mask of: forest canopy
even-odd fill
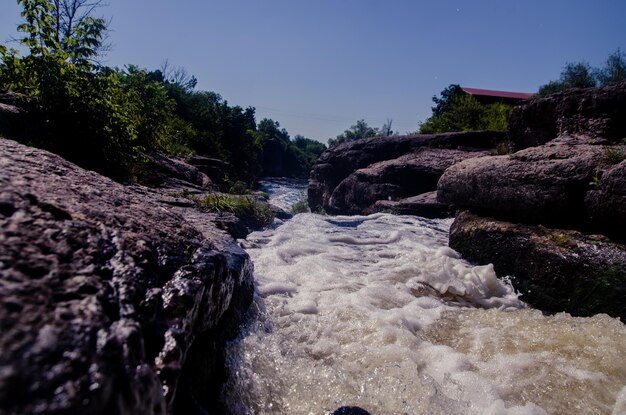
[[[26,140],[31,144],[50,150],[84,167],[95,170],[119,180],[128,180],[146,161],[145,154],[159,151],[185,157],[196,154],[220,159],[230,164],[234,173],[229,182],[242,181],[250,186],[264,173],[262,163],[268,142],[276,136],[283,140],[282,150],[291,155],[299,167],[285,170],[286,175],[304,175],[325,146],[315,141],[299,136],[293,141],[284,129],[277,134],[264,128],[273,120],[264,120],[257,126],[254,107],[232,106],[216,92],[196,90],[197,80],[182,68],[172,68],[167,63],[159,70],[149,70],[129,64],[122,68],[112,68],[99,64],[100,59],[106,50],[107,19],[93,15],[105,4],[101,1],[71,0],[17,0],[22,9],[18,41],[25,53],[0,44],[0,89],[23,93],[31,121]]]

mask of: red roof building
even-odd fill
[[[490,90],[473,88],[468,88],[462,87],[463,92],[474,97],[482,104],[491,104],[499,102],[506,104],[517,104],[519,101],[531,98],[535,93],[528,93],[514,92]]]

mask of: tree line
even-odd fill
[[[21,36],[18,41],[28,52],[23,55],[5,45],[0,45],[0,89],[22,93],[29,113],[29,130],[26,135],[28,143],[53,151],[86,168],[95,170],[121,181],[134,177],[147,160],[145,154],[153,152],[164,152],[179,156],[200,155],[217,158],[230,163],[234,175],[227,180],[231,183],[241,181],[251,186],[263,173],[263,161],[268,142],[280,140],[279,150],[293,167],[284,169],[284,175],[305,176],[316,158],[325,148],[322,143],[300,136],[293,138],[273,120],[265,119],[257,124],[253,107],[232,106],[216,92],[196,90],[197,79],[181,68],[171,68],[167,64],[156,70],[148,70],[130,64],[121,69],[103,66],[98,60],[107,49],[107,20],[93,15],[105,3],[95,0],[16,0],[21,7],[22,22],[17,28]]]

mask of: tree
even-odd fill
[[[618,48],[616,52],[613,53],[608,57],[604,67],[596,71],[596,76],[600,84],[605,86],[614,83],[626,80],[626,55]]]
[[[504,131],[507,127],[509,117],[513,107],[502,103],[498,103],[487,105],[482,104],[472,96],[463,93],[458,85],[452,84],[442,91],[441,98],[434,97],[433,99],[438,105],[433,108],[433,115],[421,123],[419,132],[423,134],[429,134],[460,131],[468,131],[485,130]]]
[[[380,135],[380,132],[378,128],[373,128],[368,125],[362,118],[361,120],[358,120],[356,124],[352,126],[334,139],[329,139],[328,141],[329,147],[335,146],[344,142],[357,140],[363,138],[372,137]]]
[[[558,81],[552,81],[545,85],[539,88],[539,95],[545,95],[567,89],[572,88],[583,88],[596,86],[597,82],[595,76],[595,71],[588,63],[583,61],[583,62],[574,63],[570,62],[566,64],[561,73]]]
[[[289,142],[290,138],[289,134],[286,129],[282,128],[281,130],[279,122],[273,120],[271,119],[265,118],[260,121],[257,127],[257,136],[263,141],[274,139],[279,139],[285,142]]]
[[[434,96],[432,97],[432,101],[436,104],[435,107],[431,107],[433,116],[438,116],[450,110],[452,104],[452,100],[457,97],[464,95],[462,88],[457,84],[451,84],[440,93],[440,97]]]
[[[197,86],[197,78],[194,76],[189,74],[185,68],[179,66],[175,67],[171,67],[166,59],[160,69],[154,72],[162,82],[165,82],[179,87],[188,92],[190,92]]]
[[[567,63],[561,72],[559,80],[549,82],[539,88],[539,95],[546,95],[577,87],[581,88],[594,87],[600,85],[604,86],[626,80],[626,55],[618,48],[614,53],[610,54],[602,68],[593,68],[587,62]]]
[[[387,120],[383,125],[380,130],[380,135],[387,137],[391,136],[395,133],[392,129],[392,119],[387,119]]]
[[[20,43],[28,47],[32,56],[41,56],[53,54],[59,54],[75,63],[83,63],[93,58],[103,50],[104,46],[103,41],[107,30],[106,21],[102,18],[93,17],[94,11],[104,5],[102,0],[17,0],[23,10],[20,14],[25,21],[18,26],[18,31],[25,33],[25,37],[19,39]]]

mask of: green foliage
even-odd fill
[[[101,18],[95,18],[91,14],[95,9],[101,6],[101,0],[96,0],[89,2],[77,0],[17,0],[18,4],[22,6],[21,17],[25,20],[17,27],[18,31],[26,34],[19,42],[28,48],[32,56],[44,56],[54,54],[79,65],[88,65],[89,60],[97,55],[103,45],[103,41],[106,31],[106,22]]]
[[[239,218],[253,223],[257,226],[267,226],[273,222],[274,214],[268,205],[260,202],[252,197],[212,193],[201,198],[193,198],[198,208],[211,212],[218,213],[226,212],[235,214]]]
[[[17,30],[24,35],[19,42],[29,50],[27,56],[20,56],[16,50],[0,45],[0,89],[13,90],[34,98],[29,112],[33,121],[30,143],[54,151],[84,167],[121,179],[141,170],[145,153],[162,151],[186,157],[193,153],[223,160],[228,167],[229,183],[241,181],[249,188],[262,173],[261,159],[266,136],[276,137],[283,142],[291,170],[302,176],[307,174],[313,162],[325,147],[303,137],[291,143],[288,133],[272,120],[263,120],[257,129],[254,107],[230,106],[218,93],[194,90],[198,80],[180,68],[170,69],[166,63],[160,70],[150,72],[132,65],[122,70],[103,67],[94,63],[106,46],[102,43],[107,31],[105,19],[92,16],[93,11],[104,5],[103,0],[18,0],[23,20]]]
[[[605,148],[603,156],[603,160],[608,164],[617,164],[626,159],[626,152],[623,146],[613,146]]]
[[[626,80],[626,55],[618,48],[614,53],[610,54],[605,63],[604,67],[597,70],[596,76],[600,85],[608,85],[625,80]]]
[[[241,181],[237,181],[231,184],[228,192],[231,194],[242,195],[251,194],[252,190],[249,188],[247,184]]]
[[[567,89],[576,87],[583,88],[596,86],[597,82],[594,73],[594,69],[586,62],[573,63],[568,62],[562,71],[558,81],[552,81],[545,85],[539,88],[539,95],[546,95]]]
[[[618,48],[615,53],[610,54],[602,68],[593,68],[587,62],[567,63],[561,72],[559,80],[549,82],[539,88],[539,95],[544,96],[550,94],[577,87],[581,88],[592,87],[600,85],[604,86],[626,80],[626,55]]]
[[[445,113],[450,111],[454,99],[461,96],[465,95],[460,85],[456,84],[452,84],[447,87],[440,93],[440,97],[434,96],[432,97],[432,101],[436,104],[435,107],[431,107],[433,116],[439,116]]]
[[[294,215],[300,213],[306,213],[310,211],[308,205],[308,199],[305,193],[303,192],[300,196],[298,200],[292,205],[291,209],[291,213]]]
[[[364,138],[379,136],[381,131],[377,128],[373,128],[368,125],[362,118],[361,120],[358,120],[356,124],[352,126],[334,139],[329,139],[328,142],[329,148],[345,142],[352,141]]]
[[[292,141],[286,129],[281,129],[279,123],[270,119],[263,119],[259,124],[255,136],[263,148],[262,161],[263,169],[266,174],[293,177],[307,177],[313,165],[321,153],[326,149],[325,145],[297,134]]]
[[[474,97],[465,94],[452,96],[446,100],[445,110],[437,115],[434,114],[420,125],[420,133],[427,134],[460,131],[491,130],[498,131],[506,131],[508,120],[512,110],[512,106],[500,103],[485,105],[479,103]],[[443,91],[449,90],[452,86]]]

